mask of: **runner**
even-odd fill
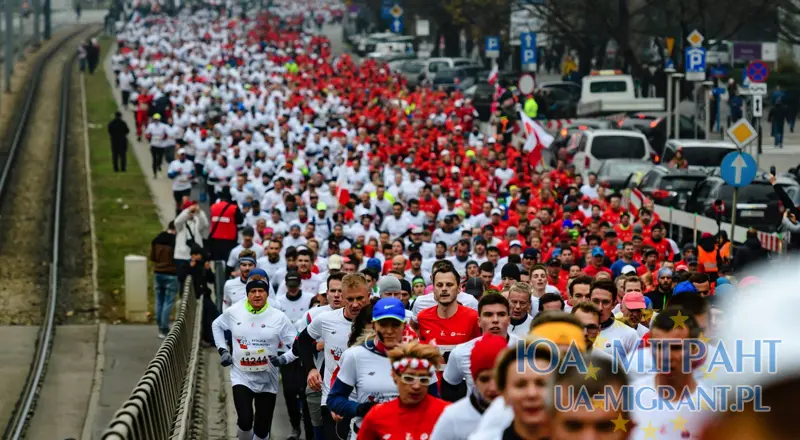
[[[339,366],[339,362],[343,352],[347,349],[351,326],[361,310],[369,304],[369,291],[367,281],[363,275],[355,273],[346,275],[342,278],[342,298],[344,305],[341,309],[323,313],[314,318],[308,326],[299,336],[296,345],[298,354],[307,371],[307,384],[312,390],[321,391],[321,409],[325,434],[325,438],[346,438],[347,432],[347,424],[337,428],[337,422],[341,420],[335,420],[327,404],[327,399],[333,379],[333,374]],[[325,356],[324,363],[324,371],[320,372],[316,367],[314,360],[318,345],[317,341],[322,341]]]
[[[215,343],[221,358],[221,364],[225,367],[231,366],[231,380],[233,387],[233,397],[237,412],[238,440],[264,440],[269,439],[278,388],[278,367],[297,359],[291,351],[291,346],[296,336],[296,329],[283,313],[267,304],[269,285],[265,280],[252,280],[247,283],[247,298],[233,304],[214,321],[212,325]],[[229,330],[232,335],[232,355],[228,350],[225,334]],[[281,355],[282,350],[289,350]]]
[[[363,419],[375,405],[395,399],[398,395],[398,389],[392,380],[391,373],[392,369],[387,353],[402,343],[406,316],[402,302],[395,298],[382,298],[375,303],[371,311],[373,331],[357,339],[364,341],[347,349],[343,354],[335,381],[328,396],[327,404],[331,411],[345,418],[352,419],[351,436],[357,435]],[[430,383],[430,394],[438,396],[436,383]],[[348,400],[354,391],[356,395],[357,401]],[[364,309],[361,314],[370,310]]]
[[[432,274],[434,289],[433,294],[438,305],[424,310],[417,315],[420,341],[426,343],[437,346],[442,354],[444,363],[440,364],[441,371],[443,371],[452,350],[459,344],[480,336],[480,331],[477,312],[467,307],[460,305],[456,300],[460,286],[460,277],[453,266],[448,262],[439,264]]]
[[[227,280],[223,287],[223,313],[234,304],[247,297],[246,287],[251,270],[255,268],[256,260],[256,254],[252,250],[246,249],[241,251],[238,257],[238,261],[239,277],[234,279]]]
[[[478,321],[482,336],[457,346],[451,352],[443,374],[442,395],[447,401],[455,401],[471,394],[474,386],[470,365],[471,353],[476,343],[488,334],[499,336],[505,339],[509,347],[514,347],[519,339],[515,336],[508,333],[510,318],[510,308],[508,300],[500,294],[490,294],[480,298],[478,310]],[[452,388],[456,387],[466,380],[466,393]]]
[[[391,377],[397,389],[398,397],[390,401],[373,407],[362,421],[357,438],[361,440],[383,440],[391,438],[406,439],[416,439],[429,438],[437,421],[448,403],[431,395],[428,390],[435,380],[435,372],[439,369],[440,353],[432,346],[413,342],[395,348],[387,353],[391,366]]]
[[[439,419],[431,435],[431,440],[465,440],[477,429],[481,416],[498,394],[495,380],[494,369],[495,362],[499,355],[508,348],[508,342],[500,336],[489,334],[483,336],[476,341],[470,353],[470,372],[474,385],[471,393],[446,408]]]

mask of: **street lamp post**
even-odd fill
[[[674,135],[676,139],[680,138],[679,122],[680,118],[680,111],[679,107],[681,100],[681,89],[680,84],[681,80],[685,75],[681,73],[675,73],[672,77],[678,80],[675,84],[674,115]]]
[[[672,75],[676,72],[674,68],[665,68],[664,71],[666,75],[667,82],[666,87],[666,139],[669,140],[671,132],[671,127],[672,103]]]
[[[704,131],[706,140],[710,140],[710,129],[712,125],[710,119],[710,111],[711,99],[710,99],[713,89],[714,84],[713,81],[705,81],[701,84],[703,85],[705,103],[704,118]]]

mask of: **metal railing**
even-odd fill
[[[185,439],[189,431],[192,406],[196,387],[196,369],[200,354],[199,346],[202,316],[202,300],[196,299],[191,275],[184,284],[183,297],[178,315],[169,333],[129,398],[115,414],[102,436],[102,440],[150,440]]]

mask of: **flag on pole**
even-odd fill
[[[495,62],[493,62],[492,70],[491,70],[489,75],[488,78],[488,83],[494,85],[497,81],[499,73],[498,64]]]
[[[528,159],[532,166],[536,166],[541,160],[542,154],[542,150],[549,147],[555,138],[547,132],[544,128],[535,121],[526,115],[524,112],[520,111],[519,113],[524,131],[526,136],[526,140],[523,146],[523,152],[528,153]]]

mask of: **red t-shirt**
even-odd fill
[[[587,265],[583,270],[583,272],[587,275],[592,277],[596,276],[599,272],[605,272],[609,274],[609,275],[613,275],[610,269],[606,267],[602,267],[598,268],[592,265]]]
[[[478,316],[477,311],[459,304],[457,312],[452,317],[445,319],[440,318],[437,313],[438,307],[436,306],[421,311],[417,316],[418,328],[418,334],[420,342],[438,346],[446,363],[449,357],[449,353],[459,344],[469,341],[481,335],[481,331],[478,325]]]
[[[416,440],[429,437],[436,423],[449,402],[427,395],[420,404],[413,406],[403,405],[398,398],[378,405],[371,409],[363,419],[357,435],[357,440],[382,440],[386,439],[397,440],[411,439]]]

